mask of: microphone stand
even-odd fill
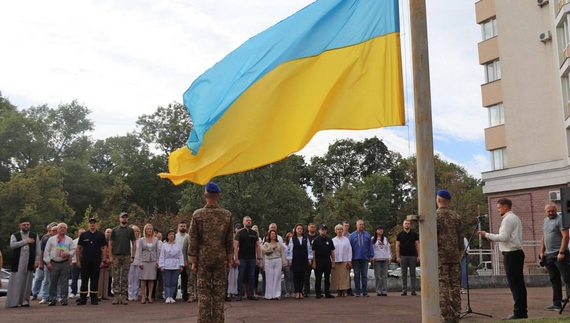
[[[466,286],[467,302],[466,311],[462,313],[461,314],[460,319],[464,318],[465,317],[470,314],[474,314],[488,317],[492,317],[492,315],[485,314],[483,313],[475,312],[471,309],[470,302],[470,291],[469,282],[468,261],[464,270],[466,270],[467,275],[466,276],[466,280],[467,284]],[[470,244],[474,236],[478,229],[480,222],[480,216],[477,217],[477,222],[473,231],[469,239],[468,244],[465,248],[464,252],[464,256],[468,258],[468,247]]]

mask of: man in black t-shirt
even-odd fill
[[[321,281],[323,273],[325,277],[325,298],[334,298],[334,296],[330,294],[330,280],[331,268],[334,268],[335,261],[334,244],[330,238],[326,236],[328,228],[324,224],[319,227],[319,235],[312,242],[313,259],[312,260],[312,267],[315,271],[315,284],[316,298],[321,299]]]
[[[411,230],[411,224],[409,220],[405,220],[403,223],[404,230],[397,234],[396,251],[396,259],[401,267],[403,289],[401,296],[407,296],[407,280],[408,268],[410,272],[411,282],[411,295],[417,295],[415,290],[417,285],[416,280],[416,264],[420,261],[419,252],[419,235],[415,232]]]
[[[310,280],[311,272],[313,269],[310,265],[306,270],[305,274],[304,287],[304,291],[303,296],[307,298],[310,292]],[[307,227],[308,231],[307,236],[308,240],[311,245],[313,241],[318,235],[316,227],[317,226],[313,223],[309,223]]]
[[[89,218],[89,230],[81,234],[78,241],[77,251],[76,255],[77,265],[81,271],[81,277],[80,298],[77,305],[85,305],[87,301],[88,287],[89,285],[91,288],[90,293],[91,305],[98,305],[97,288],[99,285],[99,277],[101,261],[107,261],[107,241],[104,234],[97,230],[97,218]]]
[[[238,282],[238,295],[235,301],[241,301],[243,296],[244,291],[243,285],[245,274],[248,278],[248,291],[247,296],[249,300],[258,300],[254,296],[254,279],[256,266],[259,266],[261,259],[259,237],[257,232],[251,229],[252,225],[252,219],[247,215],[243,220],[244,229],[240,230],[235,236],[234,254],[235,264],[239,267]]]

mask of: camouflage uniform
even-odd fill
[[[460,293],[461,279],[460,261],[464,251],[464,244],[461,232],[461,221],[459,216],[453,211],[445,207],[440,207],[437,211],[438,254],[439,264],[440,307],[442,323],[459,322],[461,307],[461,297]]]
[[[128,282],[128,275],[131,264],[130,261],[131,255],[113,255],[112,272],[113,281],[112,288],[113,286],[113,291],[116,297],[122,297],[127,294]]]
[[[215,322],[224,322],[224,305],[226,285],[227,263],[233,254],[233,226],[230,212],[216,205],[207,205],[203,208],[195,211],[192,218],[188,254],[191,263],[196,263],[198,270],[198,323]]]
[[[184,240],[182,250],[184,258],[187,273],[188,277],[187,288],[188,297],[190,302],[197,298],[197,276],[195,272],[191,270],[191,264],[188,260],[188,256],[189,240],[190,236],[188,234]]]

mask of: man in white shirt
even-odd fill
[[[65,307],[68,303],[69,275],[72,264],[72,258],[75,254],[75,249],[72,239],[66,235],[67,231],[67,225],[61,222],[58,226],[58,234],[50,238],[47,243],[44,253],[44,262],[49,270],[50,278],[49,300],[48,305],[51,306],[56,306],[56,300],[58,284],[61,292],[61,305]]]
[[[178,224],[177,232],[175,236],[175,240],[182,250],[182,248],[184,243],[184,239],[188,236],[187,231],[187,225],[185,221],[180,221]],[[180,275],[180,285],[185,287],[181,287],[182,297],[184,301],[188,301],[189,297],[188,290],[185,286],[188,286],[188,275],[187,270],[183,270]],[[174,295],[172,295],[173,299],[176,299],[176,290]],[[166,297],[171,296],[170,294]]]
[[[499,242],[499,249],[503,255],[503,261],[507,279],[514,301],[514,313],[502,319],[507,320],[527,318],[527,292],[525,284],[523,271],[525,254],[522,249],[522,224],[520,219],[511,211],[512,203],[508,198],[502,198],[497,201],[497,208],[501,216],[503,216],[498,234],[493,234],[482,231],[477,232],[479,235],[493,241]]]

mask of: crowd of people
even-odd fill
[[[162,298],[166,304],[176,303],[180,278],[181,299],[188,302],[199,301],[199,316],[209,318],[216,322],[223,322],[223,302],[264,299],[273,300],[290,297],[299,300],[309,297],[311,274],[315,274],[314,292],[316,299],[352,296],[369,298],[368,269],[374,267],[375,291],[377,296],[387,296],[388,267],[393,259],[389,241],[381,225],[376,226],[371,234],[365,230],[364,220],[355,221],[356,230],[350,233],[348,220],[334,226],[334,238],[330,238],[328,225],[297,224],[282,237],[278,234],[277,225],[272,222],[263,235],[248,215],[240,223],[232,224],[231,213],[217,205],[222,190],[214,183],[208,183],[205,188],[206,206],[194,212],[188,234],[186,222],[178,223],[177,231],[168,230],[164,236],[149,223],[141,230],[135,225],[128,225],[129,213],[119,213],[119,225],[101,232],[97,230],[97,218],[89,218],[88,229],[80,229],[75,240],[68,236],[66,223],[50,223],[43,237],[31,231],[31,221],[26,218],[20,219],[19,231],[10,236],[10,246],[13,252],[6,307],[29,307],[32,300],[39,300],[39,304],[67,306],[69,299],[76,299],[76,305],[95,305],[111,296],[113,305],[126,305],[130,302],[151,303]],[[467,246],[461,232],[461,218],[449,208],[451,194],[443,189],[437,192],[437,215],[440,303],[442,322],[458,322],[461,309],[461,260],[465,258]],[[521,220],[511,211],[512,201],[501,198],[496,204],[502,219],[498,235],[482,231],[477,234],[498,243],[503,256],[506,275],[514,300],[514,312],[504,320],[527,318],[527,298],[523,274],[524,258]],[[545,206],[544,232],[540,255],[548,269],[553,288],[553,302],[546,310],[559,310],[562,302],[562,282],[570,291],[569,235],[553,202]],[[407,275],[411,276],[410,293],[415,297],[417,288],[415,270],[420,258],[418,233],[412,230],[410,221],[406,220],[396,238],[395,257],[402,270],[402,297],[408,294]],[[354,273],[354,291],[351,287],[351,269]],[[68,296],[70,276],[72,292]],[[78,291],[79,277],[82,282]]]
[[[170,229],[164,236],[149,223],[144,226],[142,232],[137,225],[128,225],[128,213],[120,213],[118,227],[97,231],[97,218],[90,218],[88,228],[79,230],[74,240],[68,235],[66,223],[51,223],[47,225],[47,232],[42,236],[30,231],[31,221],[25,217],[20,220],[20,231],[11,236],[11,246],[13,250],[12,275],[6,307],[29,306],[34,299],[40,304],[67,306],[70,299],[76,299],[77,305],[96,304],[112,297],[112,304],[127,304],[131,302],[152,303],[157,299],[164,299],[165,304],[176,302],[180,278],[180,300],[192,302],[198,299],[196,273],[192,271],[188,253],[190,241],[186,222],[179,222],[176,231]],[[329,298],[350,296],[368,297],[368,264],[375,269],[376,295],[387,296],[387,270],[392,258],[390,244],[382,226],[377,226],[372,235],[366,231],[362,220],[356,221],[356,230],[350,234],[348,220],[334,227],[334,238],[329,237],[328,225],[298,224],[283,237],[277,233],[277,225],[272,223],[265,234],[260,235],[258,228],[248,216],[233,226],[233,251],[227,276],[225,301],[256,300],[260,298],[279,301],[281,297],[303,299],[311,293],[311,276],[314,271],[316,298]],[[398,241],[398,253],[401,245],[402,255],[410,253],[417,257],[417,233],[411,238],[411,252],[407,240]],[[354,270],[355,291],[351,289],[350,270]],[[404,228],[409,232],[409,221],[404,221]]]

